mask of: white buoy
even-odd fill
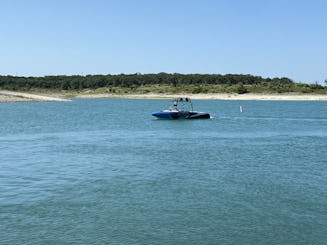
[[[243,109],[241,105],[240,107],[240,111],[242,114],[243,110]]]

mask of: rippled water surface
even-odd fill
[[[0,244],[228,244],[327,244],[327,102],[235,101],[194,101],[195,108],[212,114],[215,118],[207,120],[159,120],[152,118],[151,113],[169,105],[169,100],[89,99],[78,99],[71,102],[56,103],[40,102],[0,104]],[[241,104],[243,108],[242,114],[239,108]]]

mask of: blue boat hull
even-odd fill
[[[210,119],[210,113],[191,111],[161,111],[159,112],[154,112],[153,111],[152,116],[156,117],[160,119]]]

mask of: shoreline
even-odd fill
[[[43,95],[31,93],[20,92],[4,90],[0,90],[0,102],[26,102],[47,101],[60,102],[64,102],[71,101],[70,99],[62,98],[58,97],[57,95],[53,94],[47,95],[49,94]]]
[[[214,93],[200,94],[190,94],[186,93],[174,94],[146,93],[148,94],[111,94],[97,93],[91,94],[81,93],[73,94],[70,99],[66,97],[70,97],[62,93],[51,92],[37,93],[30,93],[11,91],[4,90],[0,90],[0,102],[22,102],[45,101],[70,101],[75,98],[93,99],[98,98],[109,98],[142,99],[170,99],[178,97],[188,97],[194,100],[260,100],[283,101],[327,101],[327,95],[313,94],[296,94],[292,93],[286,94],[256,94],[252,93],[240,94],[218,94]]]
[[[115,98],[138,99],[172,99],[178,97],[188,97],[194,100],[260,100],[291,101],[327,101],[327,95],[311,94],[256,94],[252,93],[242,94],[215,94],[211,93],[205,94],[190,94],[186,93],[176,94],[167,94],[151,93],[146,94],[124,94],[120,95],[116,94],[81,94],[76,96],[75,98]]]

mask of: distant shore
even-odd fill
[[[50,101],[59,102],[70,101],[70,99],[63,98],[59,97],[56,95],[52,94],[48,94],[44,95],[21,92],[11,91],[4,90],[0,90],[0,102],[19,102],[38,101]]]
[[[193,99],[202,100],[278,100],[295,101],[299,100],[300,101],[312,101],[327,100],[327,95],[311,94],[256,94],[252,93],[240,94],[231,94],[227,93],[223,94],[218,93],[198,94],[189,94],[185,93],[181,94],[168,94],[150,93],[145,94],[125,94],[121,95],[115,94],[85,94],[77,95],[76,98],[119,98],[142,99],[167,99],[179,97],[188,97]]]
[[[75,93],[71,95],[67,94],[55,93],[47,92],[42,94],[38,93],[33,93],[17,92],[0,90],[0,102],[12,102],[35,101],[70,101],[70,98],[117,98],[140,99],[169,99],[179,97],[187,97],[198,100],[269,100],[292,101],[327,101],[327,95],[313,94],[294,94],[292,93],[288,94],[284,93],[278,94],[256,94],[252,93],[240,94],[228,94],[230,93],[222,94],[218,93],[196,94],[165,94],[157,93],[135,94],[130,94],[88,93]]]

